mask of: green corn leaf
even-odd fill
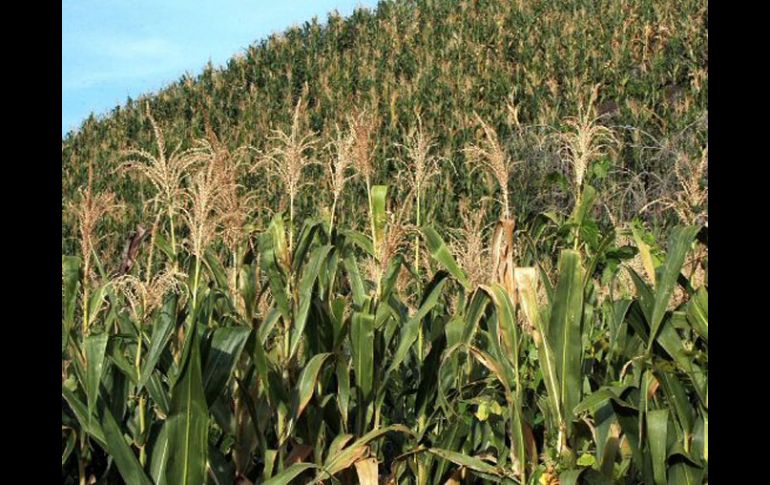
[[[156,231],[154,235],[155,237],[155,246],[163,252],[169,261],[174,261],[175,257],[175,249],[171,246],[170,241],[168,241],[161,231]]]
[[[261,257],[261,262],[260,266],[265,273],[267,277],[272,297],[284,320],[291,321],[291,307],[289,303],[291,299],[287,292],[287,286],[286,279],[288,275],[285,262],[281,262],[280,251],[288,251],[285,247],[279,250],[276,245],[272,232],[263,233],[259,240],[259,249]],[[273,232],[281,232],[276,229]]]
[[[458,422],[444,430],[437,442],[438,446],[436,448],[451,450],[460,449],[462,441],[465,439],[469,431],[469,426],[462,421],[458,421]],[[445,472],[452,462],[442,459],[443,460],[438,460],[436,477],[443,477]],[[427,460],[426,466],[430,466],[434,458],[433,456],[428,456],[429,460]]]
[[[153,482],[147,477],[138,460],[124,438],[121,430],[108,408],[105,408],[102,420],[102,425],[107,446],[107,451],[114,461],[125,483],[143,485],[153,485]]]
[[[169,452],[166,474],[167,481],[174,484],[189,485],[204,483],[208,433],[208,412],[201,373],[200,350],[200,338],[198,334],[197,325],[193,324],[188,328],[188,351],[183,353],[179,376],[173,386],[170,411],[167,421],[168,430]]]
[[[581,323],[583,312],[583,291],[584,271],[581,264],[579,252],[565,249],[562,253],[559,265],[559,280],[556,289],[554,307],[551,314],[547,338],[553,345],[557,373],[560,381],[559,395],[561,398],[566,420],[571,422],[573,417],[572,412],[581,399],[582,365],[582,346]]]
[[[62,256],[62,273],[63,305],[64,314],[63,317],[65,333],[68,333],[74,327],[74,316],[77,303],[78,290],[80,283],[80,272],[81,262],[80,258],[72,256]]]
[[[97,318],[106,300],[106,295],[112,282],[108,281],[97,288],[91,294],[88,307],[89,311],[88,318],[90,327],[97,321]]]
[[[668,417],[668,409],[651,410],[646,413],[647,434],[650,456],[652,463],[654,481],[655,485],[666,485],[666,452]]]
[[[386,270],[382,276],[381,283],[380,301],[387,301],[389,298],[398,278],[403,260],[401,255],[397,255],[389,260]],[[380,326],[376,324],[376,329]]]
[[[152,375],[147,381],[146,388],[150,397],[158,407],[165,417],[169,414],[170,404],[168,394],[162,383],[159,370],[155,370]]]
[[[131,381],[124,372],[116,367],[106,366],[105,373],[100,386],[100,391],[104,399],[105,403],[109,408],[116,420],[121,421],[125,415],[128,403],[133,390],[132,387],[136,381]]]
[[[597,471],[591,468],[582,468],[577,470],[569,470],[562,473],[559,477],[559,481],[560,485],[575,485],[579,483],[586,485],[612,485],[614,482]]]
[[[693,430],[694,414],[694,410],[688,399],[683,386],[674,373],[662,371],[654,373],[661,384],[671,409],[684,434],[684,442],[689,445],[690,437]]]
[[[211,340],[211,344],[203,373],[203,383],[207,405],[211,406],[223,391],[239,359],[247,340],[251,334],[251,329],[247,327],[226,327],[214,330]]]
[[[468,349],[471,355],[490,371],[491,371],[502,385],[505,393],[506,399],[510,404],[514,399],[510,384],[511,380],[510,373],[505,371],[504,365],[505,365],[502,359],[498,359],[486,352],[476,347],[471,346]]]
[[[351,290],[353,302],[356,309],[360,309],[364,305],[366,294],[363,282],[359,272],[358,265],[352,252],[348,250],[343,258],[343,266],[347,274]]]
[[[62,395],[72,411],[81,427],[104,449],[107,449],[104,433],[97,419],[90,419],[87,407],[75,394],[63,385],[62,388]]]
[[[408,309],[392,295],[386,302],[378,306],[375,318],[375,332],[380,332],[383,337],[382,341],[385,347],[389,348],[396,331],[408,321]]]
[[[210,249],[207,249],[204,256],[205,265],[210,271],[218,287],[224,289],[229,288],[228,278],[225,269],[214,251]]]
[[[145,386],[157,364],[160,359],[161,355],[166,348],[174,329],[176,325],[176,312],[177,296],[172,296],[167,299],[155,318],[150,346],[145,358],[145,362],[141,369],[141,373],[138,384],[138,392]]]
[[[345,429],[347,429],[348,423],[348,411],[350,403],[350,370],[349,363],[346,359],[338,358],[336,361],[337,395],[338,404],[340,411],[340,415]]]
[[[263,482],[262,485],[288,485],[294,483],[293,480],[298,476],[307,470],[320,468],[316,465],[311,463],[297,463],[290,466],[272,478]]]
[[[312,253],[309,264],[305,266],[299,288],[300,293],[299,304],[291,335],[290,344],[289,360],[293,357],[297,350],[307,322],[307,318],[310,306],[313,299],[312,292],[323,262],[325,261],[334,246],[326,245],[315,249]]]
[[[598,410],[607,400],[611,400],[618,405],[628,409],[636,411],[637,407],[619,397],[631,386],[625,385],[617,386],[604,387],[595,391],[584,398],[573,410],[573,415],[577,416],[588,410],[591,414],[595,414]]]
[[[269,370],[268,363],[268,359],[263,344],[257,338],[254,345],[252,357],[259,381],[265,386],[269,385],[268,374]]]
[[[611,352],[608,356],[608,360],[614,355],[623,344],[627,330],[625,324],[626,316],[632,303],[632,300],[628,298],[612,302],[612,307],[609,322],[611,326],[610,331],[610,338],[609,347]]]
[[[363,250],[370,256],[374,257],[375,255],[372,241],[370,237],[358,231],[346,229],[339,232],[347,238],[345,239],[350,241]]]
[[[292,270],[294,274],[298,274],[305,260],[307,254],[315,237],[316,233],[323,225],[323,221],[319,219],[313,219],[305,222],[304,224],[292,256]]]
[[[250,265],[243,265],[239,272],[240,294],[243,300],[245,308],[245,316],[248,322],[253,319],[258,296],[258,286],[257,275],[254,266]]]
[[[264,345],[268,338],[268,337],[282,315],[280,310],[279,310],[274,307],[272,307],[268,312],[264,319],[259,326],[257,330],[257,339],[258,343]]]
[[[379,258],[379,254],[377,254],[384,239],[385,229],[387,222],[387,214],[386,210],[387,196],[387,191],[388,187],[384,185],[376,185],[371,187],[371,197],[373,228],[374,233],[373,235],[375,256]]]
[[[129,362],[124,355],[124,350],[121,345],[112,345],[110,350],[109,347],[107,357],[115,366],[118,369],[134,384],[139,383],[134,364]]]
[[[427,294],[424,298],[418,310],[406,323],[402,328],[399,338],[399,344],[389,367],[386,372],[383,387],[386,386],[391,373],[403,362],[412,346],[417,338],[419,327],[423,318],[435,307],[441,295],[445,282],[446,284],[448,273],[440,272],[435,275],[433,280],[426,290]]]
[[[62,453],[61,463],[63,468],[64,467],[70,456],[75,447],[77,441],[77,437],[76,433],[71,429],[67,435],[67,439],[64,450]]]
[[[642,234],[640,228],[632,225],[632,233],[641,257],[644,269],[653,285],[657,285],[656,278],[656,270],[660,263],[652,254],[650,246],[645,242]]]
[[[246,407],[255,435],[260,436],[258,411],[245,383],[236,377],[234,378],[237,384],[238,392],[239,395]],[[266,468],[263,473],[267,477],[272,471],[272,466],[268,469],[266,461]],[[261,446],[266,446],[263,442]],[[269,458],[266,454],[265,459]]]
[[[694,388],[703,405],[706,400],[706,390],[707,380],[704,371],[694,362],[692,357],[685,351],[684,343],[669,319],[662,324],[657,340],[658,344],[671,356],[678,367],[687,374],[694,384]]]
[[[368,312],[371,300],[367,299],[367,303],[364,304],[364,309],[353,313],[351,320],[350,336],[353,361],[353,368],[355,375],[355,382],[362,394],[362,398],[367,402],[371,399],[374,373],[374,364],[373,360],[374,344],[374,316]]]
[[[423,363],[420,372],[420,380],[418,386],[415,402],[415,409],[418,416],[418,421],[421,417],[427,424],[428,420],[428,414],[433,411],[433,405],[439,377],[438,373],[441,356],[446,346],[446,338],[442,335],[432,342],[430,350]]]
[[[609,246],[615,239],[615,233],[613,229],[604,237],[592,258],[585,274],[584,287],[584,291],[587,291],[589,285],[592,281],[592,277],[600,261],[604,256]]]
[[[274,253],[275,262],[282,275],[287,277],[290,269],[289,265],[291,257],[286,239],[286,232],[282,215],[277,213],[273,218],[268,228],[268,232],[264,235],[270,239],[271,247]]]
[[[150,476],[155,485],[162,485],[167,483],[164,472],[168,461],[169,452],[168,431],[168,426],[164,421],[151,447],[150,464],[149,468]]]
[[[322,353],[314,356],[310,359],[303,369],[298,380],[292,396],[292,418],[287,429],[287,436],[290,435],[293,428],[312,397],[318,380],[318,376],[326,359],[332,355],[331,353]]]
[[[678,227],[673,230],[669,240],[667,256],[663,264],[658,269],[656,275],[656,282],[655,301],[650,320],[651,333],[649,337],[648,352],[656,337],[678,279],[686,256],[699,230],[699,226]]]
[[[433,258],[439,263],[456,279],[465,287],[469,288],[469,283],[466,276],[455,260],[446,244],[440,236],[432,226],[425,226],[421,229],[425,239],[425,243]]]
[[[479,323],[490,300],[486,292],[479,289],[477,289],[473,294],[466,312],[466,324],[462,336],[462,343],[466,345],[471,345],[473,339],[479,326]]]
[[[575,207],[572,216],[572,222],[578,226],[580,226],[586,221],[586,216],[592,207],[596,199],[596,190],[588,184],[583,184],[580,200],[580,204]]]
[[[482,478],[486,478],[498,482],[504,475],[498,468],[476,457],[470,456],[450,450],[435,448],[430,448],[425,451],[438,457],[469,469],[476,473]]]
[[[559,476],[559,485],[578,485],[578,480],[585,469],[577,469],[575,470],[569,470],[562,472]]]
[[[626,267],[627,270],[637,291],[637,301],[647,322],[651,321],[654,306],[655,302],[655,298],[652,289],[632,268]]]
[[[104,363],[109,335],[105,333],[87,335],[84,342],[86,361],[86,388],[88,408],[88,414],[89,420],[93,416],[96,408],[96,403],[99,396],[99,387],[104,369]]]
[[[703,469],[691,464],[683,459],[674,459],[668,470],[668,485],[700,485],[704,483],[703,477],[704,473]]]
[[[332,325],[333,338],[332,340],[334,349],[339,349],[343,339],[346,328],[345,327],[346,321],[344,317],[344,313],[346,306],[345,298],[340,297],[332,299],[329,303],[329,309],[330,321]]]
[[[636,467],[640,470],[646,467],[643,452],[640,441],[640,412],[636,409],[629,409],[617,403],[613,400],[609,400],[610,404],[623,433],[632,453],[632,460]]]
[[[688,302],[687,309],[687,319],[690,324],[698,335],[708,344],[708,293],[705,287],[701,287],[696,292],[692,299]]]
[[[495,284],[490,287],[482,286],[481,288],[488,293],[495,306],[497,317],[496,322],[491,322],[490,333],[490,338],[496,351],[500,365],[508,380],[510,386],[514,386],[516,394],[508,397],[511,418],[510,423],[510,432],[511,444],[519,474],[525,482],[528,474],[526,459],[527,459],[527,450],[521,404],[522,398],[522,386],[519,380],[519,343],[518,324],[515,320],[513,304],[505,288],[499,284]],[[505,348],[499,347],[497,335],[501,336]],[[496,329],[499,324],[500,330]]]

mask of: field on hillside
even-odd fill
[[[706,2],[476,1],[382,1],[376,11],[359,10],[346,20],[331,14],[324,25],[315,20],[254,45],[221,70],[210,68],[98,119],[92,117],[62,140],[62,483],[220,484],[359,483],[363,484],[556,483],[694,484],[708,482],[708,109],[707,6]]]

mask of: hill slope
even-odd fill
[[[347,20],[331,14],[324,26],[315,19],[250,47],[245,55],[231,59],[222,71],[207,67],[198,78],[186,77],[155,95],[131,101],[100,120],[92,117],[62,141],[63,204],[72,200],[77,189],[86,183],[88,162],[94,165],[96,190],[112,190],[131,209],[126,215],[125,228],[141,218],[142,201],[149,196],[139,183],[113,173],[124,148],[154,149],[153,133],[143,105],[148,101],[171,149],[181,142],[184,148],[203,135],[206,115],[217,135],[231,148],[247,144],[266,149],[270,129],[287,127],[296,101],[305,89],[310,127],[320,135],[319,148],[333,138],[335,124],[343,125],[347,116],[358,108],[373,106],[379,116],[374,159],[379,182],[391,181],[403,152],[398,147],[420,111],[423,125],[436,139],[436,152],[448,160],[429,202],[437,222],[458,226],[457,196],[481,197],[494,195],[494,184],[484,184],[470,176],[463,147],[479,138],[480,125],[474,113],[497,130],[504,145],[519,163],[509,185],[512,206],[518,214],[562,205],[569,195],[560,176],[568,172],[550,135],[561,130],[565,117],[574,116],[593,85],[599,85],[597,105],[623,142],[595,182],[611,187],[618,218],[625,218],[678,186],[671,169],[677,158],[697,159],[706,145],[707,80],[707,3],[698,1],[569,2],[546,0],[517,2],[422,0],[381,2],[376,11],[358,10]],[[321,190],[303,194],[299,211],[310,213],[329,202]],[[63,251],[72,252],[73,219],[66,215],[63,230]],[[253,177],[245,182],[272,197],[277,191]],[[349,192],[346,208],[359,206],[363,189]],[[324,161],[327,153],[318,149],[313,156]],[[646,214],[660,220],[661,213],[650,209]],[[320,169],[309,176],[321,177]]]

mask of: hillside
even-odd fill
[[[316,19],[257,43],[220,70],[207,67],[198,77],[185,77],[154,95],[130,101],[103,118],[88,118],[77,132],[68,134],[62,142],[63,203],[71,201],[78,187],[85,185],[88,162],[94,163],[95,190],[113,190],[129,210],[122,215],[128,229],[141,218],[139,207],[147,195],[139,183],[113,173],[127,147],[154,150],[153,130],[143,108],[148,101],[170,149],[180,142],[186,148],[203,135],[206,115],[216,135],[231,148],[247,145],[266,150],[271,129],[287,127],[298,98],[306,89],[309,127],[320,135],[313,157],[325,163],[329,153],[320,149],[333,139],[335,123],[344,126],[346,118],[357,109],[375,108],[379,121],[373,138],[377,140],[374,162],[377,182],[391,181],[404,152],[397,146],[416,125],[416,111],[420,111],[423,125],[436,141],[435,153],[447,159],[430,202],[436,221],[454,228],[459,225],[458,199],[494,196],[494,184],[480,184],[470,176],[464,146],[478,139],[482,129],[474,113],[498,131],[501,141],[519,163],[510,181],[511,203],[518,215],[565,207],[570,196],[563,180],[568,171],[551,136],[564,128],[564,119],[578,114],[579,103],[598,84],[598,112],[609,114],[601,122],[614,128],[622,142],[594,184],[613,188],[606,192],[616,210],[615,219],[629,219],[654,200],[668,198],[681,187],[672,169],[677,159],[699,160],[706,145],[708,80],[707,32],[707,3],[699,1],[561,2],[550,0],[520,1],[382,1],[376,11],[358,10],[347,20],[331,14],[323,25]],[[300,213],[311,214],[329,203],[324,191],[306,191],[298,202]],[[243,181],[269,201],[278,190],[253,175]],[[62,251],[70,254],[74,248],[71,215],[65,214]],[[357,208],[364,192],[360,184],[352,184],[343,206]],[[650,222],[664,220],[664,204],[652,204],[641,215]],[[323,171],[317,169],[308,176],[320,180]]]

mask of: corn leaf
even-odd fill
[[[333,476],[343,470],[353,465],[365,450],[368,443],[380,437],[389,432],[398,432],[410,435],[415,435],[410,429],[402,425],[392,425],[383,427],[370,431],[350,445],[328,459],[325,463],[323,468],[325,472],[319,475],[317,479],[321,478],[326,474]]]
[[[471,470],[483,478],[489,479],[498,482],[504,475],[498,468],[476,457],[470,456],[450,450],[435,448],[428,448],[427,452],[446,460]]]
[[[366,402],[370,401],[373,387],[374,369],[373,353],[374,351],[374,315],[368,312],[370,300],[367,297],[367,303],[364,304],[364,309],[353,313],[351,321],[350,336],[353,361],[353,366],[356,387],[360,390],[362,399]]]
[[[120,428],[108,408],[105,408],[102,418],[102,425],[108,452],[115,462],[119,472],[125,483],[141,485],[153,485],[153,482],[148,478],[135,455],[124,439],[123,434]]]
[[[292,396],[292,419],[289,424],[287,435],[289,434],[312,397],[318,380],[318,375],[326,359],[332,355],[331,353],[324,353],[313,356],[303,369],[300,375]]]
[[[80,258],[72,256],[62,256],[62,274],[63,306],[64,313],[63,318],[65,332],[67,333],[74,327],[74,318],[80,281],[80,270],[81,262]]]
[[[102,333],[98,334],[92,334],[85,337],[86,373],[86,386],[88,409],[88,416],[89,421],[93,415],[96,408],[96,403],[99,396],[99,387],[104,369],[104,365],[105,355],[109,337],[108,333]]]
[[[551,315],[547,338],[553,345],[557,375],[560,382],[559,393],[566,420],[572,421],[574,408],[581,400],[582,347],[581,322],[583,311],[583,285],[584,271],[581,264],[579,252],[565,249],[562,253],[559,265],[559,279],[556,290],[554,306]]]
[[[650,326],[651,330],[649,338],[648,349],[650,349],[656,337],[678,279],[686,256],[699,230],[699,226],[678,227],[673,230],[669,240],[667,256],[663,264],[658,269],[656,274],[655,301],[650,320]]]
[[[391,362],[386,372],[383,387],[387,385],[391,373],[403,362],[412,346],[417,338],[419,327],[423,318],[435,307],[441,295],[442,290],[447,280],[448,274],[443,272],[439,272],[434,277],[432,281],[426,290],[426,294],[418,310],[403,326],[398,341],[398,346]]]
[[[307,318],[310,306],[313,299],[313,288],[317,279],[323,262],[325,261],[334,246],[326,245],[315,249],[312,253],[309,264],[305,266],[299,288],[299,306],[295,314],[295,319],[291,334],[289,360],[293,357],[297,350],[307,322]]]
[[[422,231],[425,238],[425,243],[433,258],[440,264],[456,279],[465,287],[469,288],[469,283],[465,274],[459,266],[452,255],[447,245],[437,232],[432,226],[423,226]]]
[[[693,298],[688,302],[687,309],[687,319],[690,324],[698,335],[703,338],[706,343],[708,343],[708,293],[705,287],[701,287],[696,292]]]
[[[200,356],[200,340],[196,324],[191,324],[187,338],[189,346],[187,352],[183,352],[180,373],[173,387],[169,416],[167,420],[169,448],[166,476],[167,482],[182,485],[204,484],[208,434],[208,411],[202,379]]]
[[[211,339],[211,343],[202,377],[207,406],[211,406],[224,390],[252,331],[247,327],[226,327],[214,330]]]
[[[297,463],[290,466],[278,474],[268,480],[262,482],[262,485],[286,485],[291,484],[296,477],[308,470],[318,468],[317,465],[310,463]]]
[[[376,185],[371,188],[372,223],[374,233],[373,236],[375,257],[379,258],[379,254],[377,254],[384,239],[385,229],[387,222],[386,204],[387,200],[387,191],[388,187],[384,185]]]
[[[652,462],[654,481],[655,485],[666,485],[666,468],[665,464],[666,456],[667,431],[668,423],[668,409],[651,410],[646,413],[646,419],[648,439],[650,455]]]
[[[166,300],[155,318],[154,323],[150,346],[144,361],[139,378],[138,387],[139,392],[145,386],[152,373],[159,361],[162,353],[166,347],[176,325],[176,314],[177,296],[171,296]]]

